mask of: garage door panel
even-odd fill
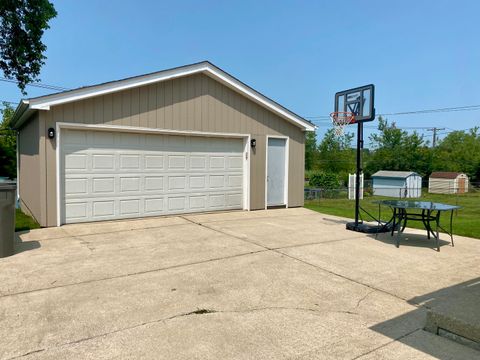
[[[210,170],[223,170],[225,167],[225,157],[223,156],[210,156]]]
[[[238,193],[234,194],[227,194],[227,204],[225,204],[229,207],[240,207],[242,203],[242,199],[243,195],[242,193]]]
[[[163,191],[164,189],[164,177],[162,176],[146,176],[145,179],[145,183],[144,190],[147,191]]]
[[[207,168],[207,156],[205,155],[191,155],[190,158],[190,169],[193,170],[206,170]]]
[[[113,177],[94,177],[92,180],[92,192],[96,194],[101,193],[112,193],[112,195],[115,191],[115,178]]]
[[[85,170],[87,169],[87,164],[88,156],[85,154],[67,154],[66,158],[65,159],[65,170],[74,170],[78,169]]]
[[[223,188],[225,184],[225,176],[223,175],[210,175],[209,178],[209,187],[210,189],[214,189]]]
[[[196,196],[192,195],[189,197],[189,201],[190,205],[189,208],[193,210],[204,210],[206,209],[207,201],[207,196],[205,195],[198,195]]]
[[[159,197],[161,198],[151,198],[145,199],[145,213],[149,214],[154,213],[160,213],[164,211],[164,201],[165,201],[163,197]]]
[[[115,156],[112,154],[93,154],[92,157],[92,170],[115,169]]]
[[[140,177],[120,177],[120,194],[122,194],[128,192],[137,192],[141,190],[140,181]]]
[[[186,170],[186,156],[184,155],[168,155],[168,170],[177,170],[179,169]]]
[[[241,188],[243,184],[243,176],[240,174],[236,174],[238,175],[228,175],[228,187],[231,188]]]
[[[221,208],[225,207],[226,203],[225,202],[225,194],[211,194],[209,197],[209,207],[212,208]]]
[[[98,200],[93,200],[92,203],[93,207],[92,208],[93,213],[92,214],[93,217],[113,217],[115,214],[115,201],[113,200],[108,200],[104,201]]]
[[[168,211],[182,211],[186,210],[185,206],[186,198],[185,196],[170,196],[172,197],[168,197]]]
[[[120,200],[119,203],[119,209],[120,215],[133,215],[140,216],[141,213],[140,208],[140,204],[141,200],[139,199],[133,199],[129,200]]]
[[[121,154],[120,156],[119,154],[120,160],[120,169],[126,169],[130,170],[135,169],[140,169],[140,157],[142,156],[135,154]]]
[[[164,156],[162,155],[145,155],[144,160],[144,168],[147,170],[154,169],[156,170],[165,168],[164,167]]]
[[[65,180],[65,191],[69,194],[76,194],[74,195],[83,194],[87,194],[88,192],[88,179],[86,178],[70,178]]]
[[[98,131],[69,130],[62,133],[61,141],[62,163],[62,198],[64,203],[62,219],[65,223],[184,213],[188,212],[230,209],[241,209],[243,205],[243,140],[162,135],[154,135],[119,133],[102,134]]]

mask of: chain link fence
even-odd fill
[[[432,197],[438,195],[442,195],[447,198],[457,202],[463,197],[473,194],[480,194],[480,182],[469,183],[468,188],[449,185],[435,188],[429,188],[427,183],[422,184],[422,189],[416,188],[399,187],[391,186],[386,187],[376,186],[374,187],[371,180],[364,181],[364,198],[373,197],[408,199],[412,200]],[[321,202],[322,199],[349,199],[349,189],[351,194],[355,194],[353,190],[345,186],[336,188],[318,188],[305,186],[304,191],[304,197],[305,201]]]

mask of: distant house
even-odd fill
[[[373,185],[373,194],[375,195],[392,197],[403,198],[417,198],[421,196],[422,179],[420,175],[414,172],[404,171],[379,171],[372,175]]]
[[[469,180],[467,175],[463,173],[455,172],[433,172],[429,178],[429,187],[428,189],[429,193],[447,194],[451,194],[462,193],[468,192]]]

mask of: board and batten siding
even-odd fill
[[[21,175],[18,180],[18,190],[21,191],[22,196],[20,204],[22,211],[32,216],[40,223],[44,221],[42,217],[42,209],[45,205],[44,199],[40,196],[46,192],[40,190],[45,188],[45,174],[44,170],[41,166],[40,149],[45,147],[45,138],[42,139],[39,135],[41,130],[41,126],[38,113],[20,130],[18,137],[18,150],[19,154],[18,161],[18,168]]]
[[[288,203],[290,207],[303,206],[304,162],[304,144],[305,134],[301,129],[226,86],[204,74],[196,74],[188,76],[91,98],[53,107],[48,111],[40,111],[41,135],[45,140],[47,129],[59,122],[116,125],[160,129],[226,133],[250,134],[256,141],[256,149],[251,151],[250,186],[250,206],[252,210],[265,208],[265,185],[266,135],[281,135],[290,137],[289,152]],[[46,164],[46,218],[42,226],[55,226],[57,217],[56,186],[56,163],[55,140],[46,139],[44,149],[39,150],[45,154]]]

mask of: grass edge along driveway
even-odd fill
[[[423,188],[421,198],[408,200],[440,202],[448,204],[461,206],[462,208],[454,212],[453,223],[453,231],[455,235],[465,236],[480,239],[480,192],[472,192],[465,194],[453,195],[455,194],[430,194]],[[343,198],[341,199],[325,199],[315,200],[305,200],[305,208],[326,214],[344,217],[354,219],[354,201]],[[373,203],[374,200],[380,200],[388,198],[376,196],[367,196],[366,193],[364,199],[360,202],[362,207],[376,217],[378,214],[378,204]],[[391,212],[388,207],[382,206],[382,220],[387,220],[391,216]],[[423,224],[412,221],[408,223],[408,227],[423,229]],[[448,224],[448,218],[449,214],[442,214],[441,223],[445,228]],[[370,220],[366,213],[361,213],[365,221]]]

